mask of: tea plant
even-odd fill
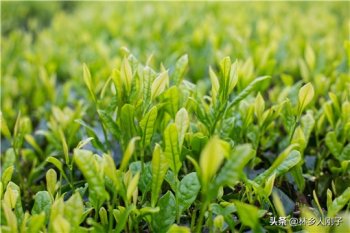
[[[350,22],[342,3],[323,3],[319,5],[296,3],[276,3],[276,9],[269,12],[282,20],[270,31],[265,27],[274,19],[262,17],[267,12],[265,2],[254,5],[238,3],[212,3],[199,6],[188,3],[183,6],[159,3],[150,4],[116,3],[111,5],[121,7],[115,10],[104,4],[76,3],[72,13],[62,12],[54,16],[48,27],[29,22],[27,30],[10,30],[5,22],[3,35],[1,138],[1,177],[0,188],[2,232],[280,232],[348,232],[350,228],[350,109],[349,42],[339,45],[336,39],[346,34],[346,23]],[[253,19],[246,12],[233,19],[238,31],[229,29],[231,12],[238,5],[257,14]],[[178,28],[182,41],[190,41],[189,47],[175,39],[173,34],[162,34],[162,29],[172,26]],[[118,35],[114,25],[120,26],[121,34],[118,40],[128,40],[129,49],[112,43],[108,37]],[[198,24],[199,18],[179,14],[188,8],[205,15],[203,24]],[[325,18],[330,30],[320,28],[314,16],[315,12]],[[147,40],[155,46],[154,56],[145,57]],[[142,31],[143,22],[156,25],[153,33]],[[302,218],[319,221],[323,224],[291,223]],[[86,11],[96,21],[91,26],[84,21]],[[306,22],[313,25],[312,29],[300,27],[295,35],[295,26]],[[192,32],[179,26],[187,20]],[[296,10],[283,18],[287,6]],[[170,6],[174,7],[176,17],[168,16]],[[293,43],[282,37],[284,33],[295,39]],[[161,34],[169,44],[157,43]],[[323,44],[312,37],[325,36]],[[15,6],[7,2],[3,8],[10,9]],[[3,19],[10,25],[13,19],[7,16]],[[242,20],[247,20],[246,27],[239,26]],[[219,13],[218,24],[212,20]],[[137,7],[142,15],[134,14]],[[49,50],[43,50],[48,44],[52,45]],[[63,24],[68,33],[63,35]],[[106,14],[101,18],[100,9]],[[339,14],[336,18],[332,9]],[[287,51],[291,57],[283,55]]]

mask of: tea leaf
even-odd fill
[[[74,149],[74,160],[78,167],[80,169],[89,185],[89,196],[90,200],[94,206],[95,208],[99,208],[100,204],[105,200],[109,197],[108,196],[104,187],[104,183],[102,179],[100,171],[98,170],[96,162],[93,153],[89,151],[85,150]]]
[[[46,191],[39,191],[35,196],[35,200],[34,205],[32,209],[32,214],[40,214],[41,212],[45,212],[45,216],[49,216],[52,203],[52,200],[48,192]]]
[[[145,147],[150,144],[152,136],[153,136],[155,122],[157,117],[157,113],[158,111],[156,106],[154,106],[147,112],[140,122],[140,126],[142,130],[142,143],[143,147]]]
[[[334,217],[338,212],[342,210],[343,207],[349,203],[350,199],[350,187],[348,187],[341,195],[334,199],[332,203],[328,209],[328,213],[327,216],[330,217]]]
[[[237,105],[240,101],[244,99],[256,89],[261,85],[261,83],[265,81],[266,80],[272,78],[269,76],[262,76],[264,77],[259,77],[255,79],[254,80],[254,81],[249,84],[245,89],[238,94],[229,105],[227,109],[231,109],[233,106]]]
[[[133,79],[132,70],[129,62],[127,58],[124,58],[121,65],[120,76],[122,82],[124,87],[125,87],[126,93],[128,93],[129,94],[131,90],[132,80]]]
[[[158,205],[160,209],[158,213],[153,215],[152,221],[152,225],[153,231],[161,233],[166,232],[173,223],[174,223],[176,214],[176,203],[174,195],[169,191],[167,193],[162,196],[159,200]]]
[[[135,118],[134,120],[135,114],[135,108],[134,106],[129,104],[125,104],[122,108],[121,110],[120,123],[119,121],[120,130],[123,134],[125,142],[129,142],[130,139],[134,137],[135,133]]]
[[[167,232],[168,233],[189,233],[191,232],[190,229],[184,226],[179,226],[175,224],[173,224],[169,229]]]
[[[113,211],[113,215],[117,222],[117,226],[115,230],[117,233],[122,232],[127,222],[128,218],[130,214],[135,208],[135,206],[134,205],[131,205],[126,208],[126,209],[120,205],[118,209],[114,209]]]
[[[175,67],[174,76],[173,80],[178,86],[182,81],[184,77],[185,72],[188,67],[188,55],[186,54],[182,56],[177,60]]]
[[[172,171],[176,174],[178,173],[181,167],[180,154],[179,144],[178,139],[178,131],[176,126],[174,122],[168,125],[164,132],[165,149],[164,153],[168,161],[169,166]]]
[[[94,102],[96,102],[96,98],[92,87],[93,87],[92,79],[91,78],[91,74],[89,69],[85,63],[83,65],[83,76],[85,84],[87,87]]]
[[[135,149],[135,145],[136,141],[140,140],[140,137],[135,137],[133,138],[132,138],[128,144],[128,145],[123,155],[122,161],[120,166],[120,170],[123,171],[127,168],[132,155],[133,154]]]
[[[307,105],[309,105],[312,100],[314,96],[314,89],[312,84],[311,83],[307,83],[299,90],[298,97],[298,114],[301,115],[301,114]]]
[[[299,151],[293,150],[296,146],[297,145],[293,144],[288,147],[281,153],[270,167],[269,169],[262,173],[254,179],[258,184],[265,182],[267,178],[275,173],[276,177],[277,177],[283,174],[292,168],[297,164],[298,164],[301,159],[301,156]]]
[[[201,186],[197,176],[196,172],[192,172],[183,177],[183,178],[179,184],[177,189],[178,191],[177,196],[178,194],[179,212],[181,213],[185,210],[189,208],[194,201],[195,201]]]
[[[49,193],[53,196],[55,192],[56,188],[57,180],[57,174],[54,169],[49,169],[46,174],[47,189]]]
[[[152,186],[151,201],[151,205],[154,207],[158,199],[158,198],[163,180],[168,169],[168,165],[167,160],[159,144],[156,144],[153,152],[152,161]]]
[[[169,81],[168,73],[169,72],[165,71],[161,73],[160,73],[158,77],[153,81],[151,88],[151,99],[153,100],[163,92],[168,85]]]
[[[83,219],[82,218],[84,210],[83,200],[78,192],[76,192],[65,202],[64,209],[64,215],[70,224],[72,230],[77,229]]]
[[[238,214],[240,218],[240,219],[244,225],[248,226],[253,229],[257,229],[259,224],[259,218],[258,209],[254,206],[237,201],[234,201],[234,203],[237,209]]]
[[[251,146],[250,144],[244,144],[236,147],[231,153],[228,159],[224,165],[215,179],[214,186],[215,184],[217,188],[218,187],[226,185],[234,185],[242,177],[242,173],[245,166],[253,157],[254,155],[254,151]]]
[[[180,149],[181,151],[181,147],[182,147],[186,132],[188,130],[190,123],[188,113],[185,108],[181,108],[177,113],[175,119],[176,127],[178,131],[179,143]]]
[[[217,137],[212,137],[208,142],[201,153],[200,157],[200,161],[199,163],[201,171],[201,176],[200,178],[203,186],[206,187],[208,186],[211,180],[216,173],[224,159],[226,152],[224,147],[223,146],[223,141],[221,140]],[[213,156],[215,156],[215,160],[214,158]]]
[[[325,141],[328,148],[333,155],[337,158],[339,158],[342,152],[342,144],[338,142],[337,137],[334,131],[330,131],[332,132],[328,132],[325,138]]]

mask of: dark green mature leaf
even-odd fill
[[[196,172],[192,172],[192,173],[187,174],[181,181],[178,186],[178,192],[177,194],[179,206],[179,211],[181,214],[184,210],[188,209],[195,200],[201,187]]]
[[[174,223],[176,214],[176,203],[174,195],[169,191],[159,199],[158,205],[160,209],[160,210],[157,214],[153,215],[152,222],[152,227],[154,232],[164,233],[168,230],[170,226]]]
[[[52,204],[52,200],[49,193],[46,191],[39,191],[35,196],[35,200],[34,205],[31,212],[33,215],[36,214],[40,214],[41,212],[45,212],[45,216],[48,218],[50,211],[51,206]]]

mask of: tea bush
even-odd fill
[[[146,3],[118,2],[109,3],[95,2],[34,3],[2,2],[1,71],[1,232],[8,232],[304,232],[350,232],[350,137],[349,8],[347,2],[264,2],[245,3],[233,2]]]

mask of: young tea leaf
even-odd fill
[[[158,198],[161,188],[162,183],[165,177],[165,175],[168,169],[168,163],[166,158],[159,144],[156,144],[153,152],[152,161],[152,185],[151,202],[151,206],[154,207],[158,199]]]

